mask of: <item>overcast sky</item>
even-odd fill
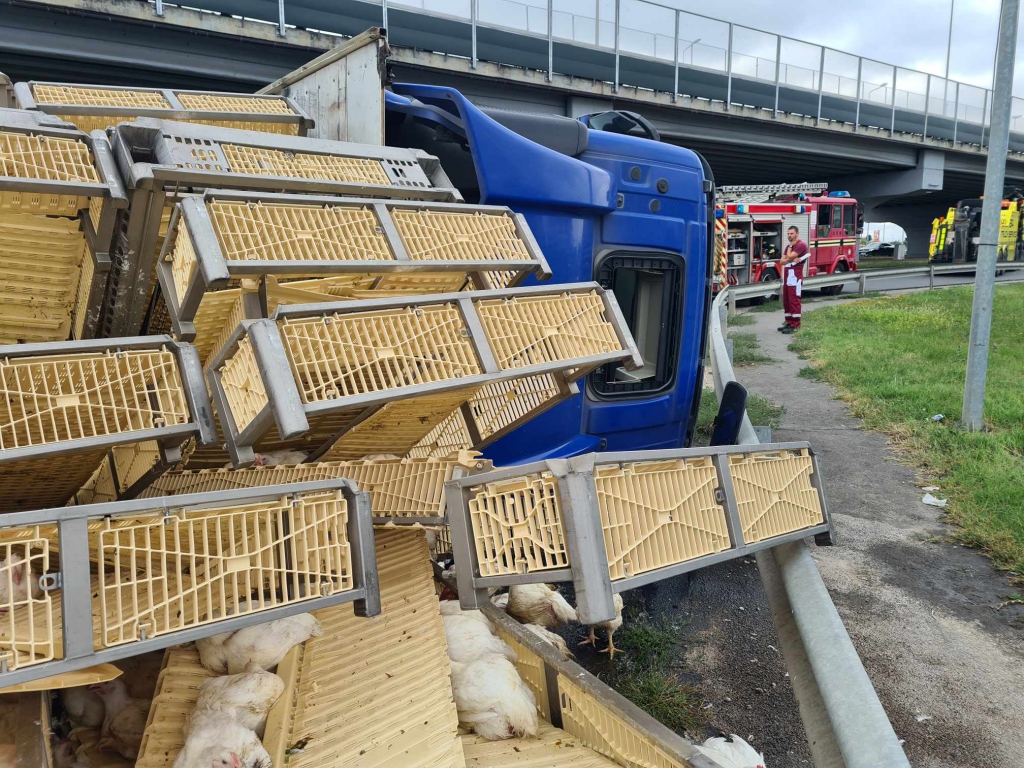
[[[949,0],[819,0],[813,3],[787,2],[780,0],[721,0],[709,12],[709,3],[699,0],[663,0],[664,4],[796,38],[885,62],[942,76],[945,68],[950,6]],[[950,79],[990,88],[1000,2],[996,0],[955,0],[953,40],[950,68]],[[1014,94],[1024,96],[1024,46],[1018,43]],[[759,42],[755,38],[746,43],[756,48]],[[681,30],[680,38],[693,39]],[[816,52],[808,51],[812,59]]]

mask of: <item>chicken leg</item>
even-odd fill
[[[599,651],[600,652],[609,652],[609,660],[613,660],[616,652],[622,653],[621,649],[615,648],[613,641],[614,629],[608,629],[608,647]]]
[[[596,640],[597,640],[594,627],[590,625],[589,629],[590,633],[588,638],[578,643],[578,646],[588,645],[593,646],[596,650]]]

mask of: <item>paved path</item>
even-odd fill
[[[820,456],[827,493],[841,543],[835,548],[814,549],[813,554],[853,640],[915,768],[1016,768],[1024,763],[1024,608],[1012,607],[997,612],[992,608],[1011,587],[981,554],[941,540],[947,530],[939,510],[922,505],[917,472],[898,463],[884,436],[864,431],[828,386],[796,375],[806,365],[787,349],[789,338],[776,332],[782,314],[755,312],[756,325],[741,330],[755,332],[774,363],[737,370],[738,379],[750,389],[788,407],[775,440],[810,440]],[[696,573],[680,609],[691,621],[683,630],[689,647],[687,665],[697,673],[711,703],[712,725],[754,738],[771,768],[811,764],[755,565],[742,561]],[[825,304],[805,304],[805,313]]]

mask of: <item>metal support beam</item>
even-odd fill
[[[954,112],[953,143],[955,147],[957,139],[958,122],[959,100],[959,82],[957,82],[955,92]]]
[[[600,0],[595,0],[595,46],[600,46]]]
[[[927,77],[925,109],[924,114],[924,121],[922,141],[927,140],[927,135],[928,119],[930,107],[930,92],[932,75],[928,75]]]
[[[734,28],[733,24],[729,22],[728,29],[727,64],[727,90],[725,108],[728,112],[731,106],[732,82],[732,56],[733,50]]]
[[[387,4],[388,0],[382,0],[382,28],[387,30],[388,26],[388,6]]]
[[[1013,97],[1013,82],[1019,7],[1019,0],[1002,0],[998,37],[992,106],[992,116],[983,201],[980,241],[977,247],[977,266],[961,425],[972,432],[984,429],[984,406],[1000,223],[1000,212],[1005,175]]]
[[[780,81],[781,55],[781,49],[782,37],[777,35],[776,55],[775,60],[775,89],[774,100],[773,117],[777,118],[779,109]]]
[[[672,98],[673,102],[677,101],[679,92],[679,39],[680,11],[676,9],[674,23],[674,82]]]
[[[989,104],[989,99],[990,91],[986,88],[984,96],[983,108],[982,113],[980,146],[985,147],[985,137]]]
[[[818,79],[818,98],[816,122],[820,123],[822,107],[823,87],[823,79],[826,48],[823,46],[821,49]]]
[[[470,4],[471,16],[471,68],[475,69],[478,63],[477,42],[477,30],[478,4],[479,0],[471,0]]]
[[[286,38],[286,27],[285,4],[284,0],[278,0],[278,29],[277,33],[279,37]]]
[[[897,83],[897,78],[898,74],[896,66],[893,66],[893,84],[892,107],[890,133],[890,137],[894,136],[895,123],[896,105]]]
[[[859,126],[859,120],[862,92],[862,76],[863,58],[858,56],[857,83],[855,117],[855,131]]]
[[[154,9],[154,14],[161,17],[164,16],[163,0],[155,0]]]

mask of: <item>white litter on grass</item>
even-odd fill
[[[936,414],[931,417],[932,422],[940,422],[944,420],[944,415],[942,414]]]
[[[940,490],[940,486],[925,486],[921,489],[926,492],[931,492]]]
[[[947,505],[948,499],[938,499],[930,493],[926,493],[922,500],[923,503],[930,506],[941,508],[945,508]]]
[[[915,720],[919,723],[927,721],[933,719],[932,716],[924,715],[917,715]]]

